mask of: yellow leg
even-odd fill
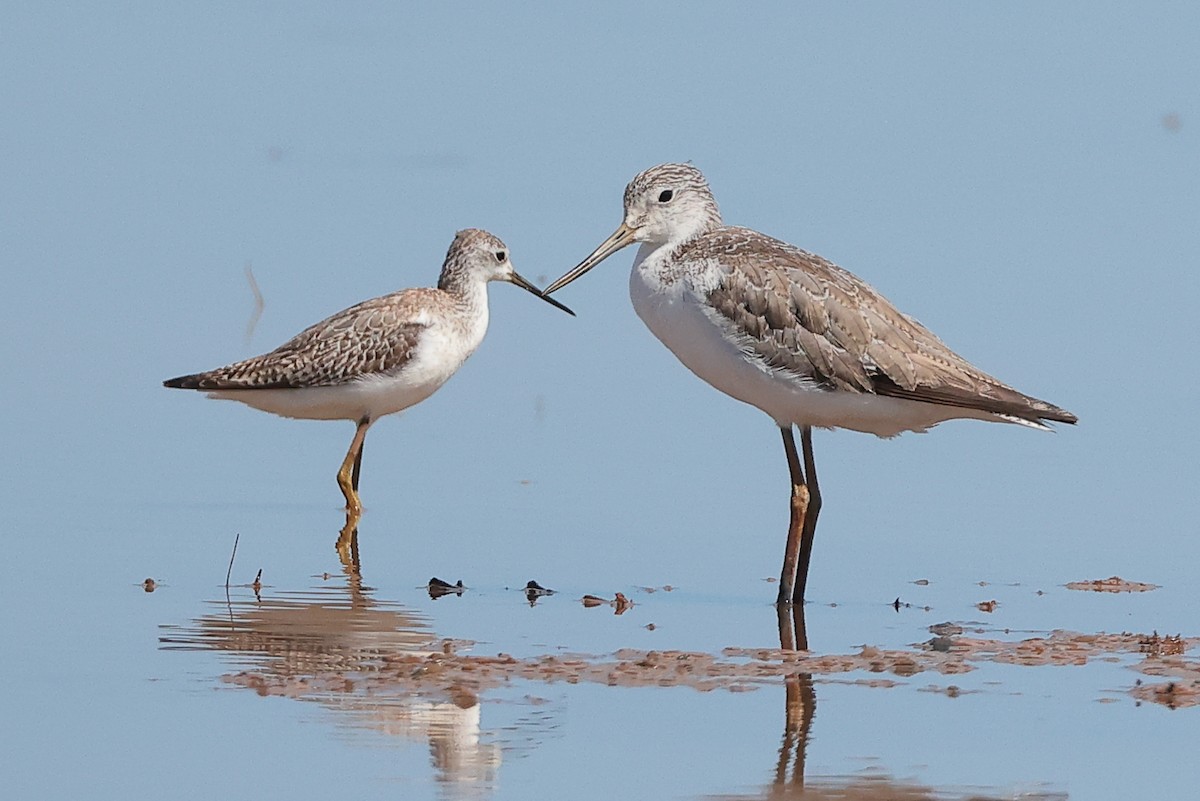
[[[780,586],[777,603],[783,605],[793,603],[809,501],[809,494],[791,426],[781,429],[790,474],[791,486],[790,517],[785,556],[780,579]],[[799,594],[802,601],[803,589]]]
[[[359,482],[363,452],[363,448],[365,444],[365,437],[364,442],[360,444],[354,463],[351,478],[351,484],[356,493],[359,487]]]
[[[371,423],[369,419],[363,418],[358,424],[356,432],[349,449],[338,473],[338,482],[346,501],[347,523],[347,530],[352,527],[350,519],[352,516],[355,527],[362,510],[360,501],[357,491],[357,472],[356,467],[359,463],[359,459],[367,430]]]
[[[822,502],[815,467],[815,461],[812,448],[812,432],[810,427],[801,427],[801,442],[803,451],[806,494],[805,507],[803,514],[803,526],[797,571],[796,583],[792,598],[794,604],[803,604],[816,527]]]

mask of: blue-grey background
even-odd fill
[[[3,4],[0,8],[0,337],[3,542],[10,561],[0,621],[11,631],[0,677],[23,692],[4,701],[4,738],[26,756],[0,770],[0,781],[65,794],[72,786],[56,762],[103,773],[113,762],[79,766],[114,719],[86,709],[104,703],[134,731],[177,696],[146,692],[146,662],[114,642],[153,648],[154,625],[187,622],[217,592],[234,532],[242,535],[241,558],[294,587],[328,567],[342,502],[333,479],[353,426],[283,420],[161,388],[161,380],[266,351],[314,321],[361,299],[433,281],[456,229],[483,226],[507,241],[519,271],[542,284],[576,264],[620,222],[622,187],[638,170],[666,160],[691,160],[707,174],[726,217],[821,253],[865,278],[974,362],[1021,389],[1077,412],[1081,424],[1052,434],[961,421],[889,442],[845,432],[818,432],[816,450],[825,502],[808,593],[814,601],[869,605],[911,592],[910,580],[1012,582],[1039,588],[1115,574],[1164,585],[1165,599],[1133,621],[1095,609],[1030,618],[1030,626],[1189,630],[1196,618],[1197,518],[1195,320],[1200,244],[1200,11],[1192,4],[655,4],[612,2],[582,8],[557,4]],[[581,593],[672,583],[717,609],[738,598],[761,631],[735,617],[701,615],[658,647],[770,643],[769,577],[778,574],[787,516],[787,474],[777,432],[765,416],[702,385],[644,330],[628,305],[626,252],[559,294],[580,315],[574,320],[506,285],[492,286],[492,327],[477,355],[429,402],[373,427],[365,447],[363,563],[407,590],[435,573],[498,589],[534,578]],[[153,613],[130,587],[149,574],[179,589]],[[819,637],[832,650],[877,638],[841,625]],[[266,300],[249,344],[249,262]],[[629,637],[578,633],[577,648],[648,645]],[[153,654],[156,675],[200,669]],[[469,630],[503,647],[510,632]]]

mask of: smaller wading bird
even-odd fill
[[[950,350],[927,328],[903,313],[862,280],[825,259],[751,229],[725,225],[703,174],[689,164],[662,164],[638,174],[624,191],[624,220],[617,230],[580,264],[545,288],[546,295],[567,285],[628,244],[639,243],[629,282],[634,309],[650,330],[690,370],[718,390],[767,412],[781,429],[792,485],[791,518],[777,602],[802,603],[820,501],[811,441],[812,428],[844,428],[890,438],[905,431],[922,431],[951,418],[971,418],[1048,429],[1043,421],[1076,423],[1076,416],[1052,404],[1025,395],[981,371]],[[803,465],[796,450],[792,427],[800,427]]]
[[[506,245],[494,235],[476,228],[458,232],[446,255],[437,287],[407,289],[360,303],[315,324],[271,352],[210,371],[165,380],[165,387],[200,390],[215,398],[239,401],[257,409],[290,418],[353,421],[358,427],[336,478],[346,501],[347,529],[356,524],[361,512],[358,488],[364,438],[371,423],[383,416],[399,412],[426,399],[447,381],[481,343],[488,327],[487,282],[504,281],[515,284],[571,315],[573,311],[546,296],[513,269]]]

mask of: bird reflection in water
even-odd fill
[[[335,548],[342,566],[348,575],[358,576],[360,568],[358,545],[358,528],[360,517],[358,512],[347,511],[345,524],[340,531],[335,543]],[[354,476],[357,480],[357,470]]]
[[[981,792],[979,788],[940,788],[895,779],[882,770],[871,770],[849,775],[806,776],[805,762],[815,712],[816,696],[812,672],[803,672],[798,664],[796,671],[785,676],[785,726],[771,782],[753,794],[708,796],[709,801],[956,801],[998,801],[1006,795]],[[777,608],[781,651],[797,653],[808,650],[803,603]],[[1067,795],[1053,791],[1044,793],[1023,791],[1020,797],[1036,801],[1065,801]]]
[[[408,683],[404,671],[388,670],[389,659],[418,657],[443,652],[444,644],[420,614],[397,603],[376,600],[373,589],[362,582],[355,530],[338,548],[344,564],[344,582],[334,578],[308,591],[254,597],[247,592],[209,602],[210,611],[184,626],[163,626],[159,646],[165,650],[214,650],[226,653],[235,670],[220,677],[223,682],[251,689],[260,694],[316,702],[351,719],[358,726],[394,737],[427,741],[441,794],[447,798],[475,798],[491,794],[502,755],[500,746],[482,736],[479,697],[468,688]]]
[[[798,671],[785,675],[785,725],[776,768],[773,787],[786,788],[798,795],[803,793],[805,774],[805,760],[816,703],[816,696],[812,674]],[[788,605],[777,605],[780,647],[783,652],[808,652],[804,602]]]

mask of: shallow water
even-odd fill
[[[433,600],[426,589],[428,568],[402,536],[360,532],[358,569],[342,563],[332,547],[335,530],[322,535],[298,523],[273,534],[242,535],[227,595],[223,583],[234,538],[207,528],[213,509],[187,516],[150,508],[130,518],[119,552],[104,542],[104,529],[83,516],[54,527],[83,543],[75,554],[54,554],[48,543],[10,582],[10,642],[21,643],[22,660],[5,668],[21,691],[8,695],[6,718],[32,736],[10,741],[17,760],[34,764],[44,749],[71,754],[76,770],[8,774],[14,795],[128,794],[156,787],[185,799],[246,791],[277,798],[347,791],[366,797],[508,798],[514,797],[843,798],[1140,797],[1149,781],[1161,796],[1185,796],[1195,780],[1193,710],[1134,698],[1136,685],[1163,681],[1140,670],[1168,658],[1142,654],[1138,646],[1071,642],[1066,659],[998,657],[994,642],[949,668],[923,661],[951,656],[928,648],[933,624],[956,622],[964,642],[1052,641],[1052,631],[1174,633],[1180,599],[1172,587],[1136,594],[1077,592],[1064,587],[913,579],[904,583],[900,610],[870,588],[850,587],[835,601],[808,604],[804,621],[812,653],[798,661],[779,652],[781,629],[766,580],[709,591],[674,585],[581,586],[584,574],[529,576],[557,592],[528,603],[520,577],[506,585],[478,565],[461,576],[469,589]],[[225,509],[253,530],[281,517],[279,509]],[[617,616],[611,606],[584,607],[585,590],[608,597],[621,590],[634,603]],[[974,604],[995,599],[995,611],[983,613]],[[132,577],[155,577],[152,593]]]

